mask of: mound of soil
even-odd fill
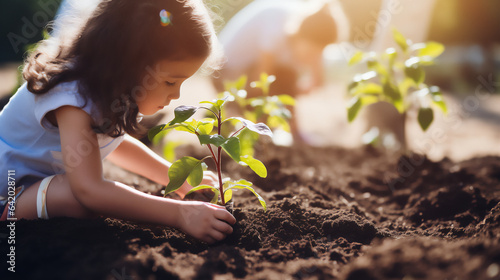
[[[238,221],[234,228],[234,233],[220,243],[209,245],[200,242],[174,229],[111,219],[82,220],[67,218],[17,222],[15,231],[16,273],[7,272],[6,254],[7,250],[7,222],[0,223],[1,258],[0,267],[1,279],[20,279],[314,279],[500,279],[500,157],[475,158],[462,162],[453,162],[447,159],[435,163],[420,155],[405,157],[380,153],[370,148],[351,150],[337,148],[279,147],[263,145],[256,155],[268,166],[269,174],[268,179],[261,179],[248,170],[234,164],[226,164],[226,171],[234,178],[248,178],[268,203],[268,211],[264,212],[254,196],[245,192],[237,192],[234,215]],[[160,187],[143,178],[138,177],[113,166],[106,166],[106,176],[133,186],[140,190],[160,195]]]

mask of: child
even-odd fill
[[[212,243],[223,239],[233,231],[231,225],[237,221],[225,208],[198,201],[180,201],[145,194],[118,182],[109,181],[103,178],[102,159],[106,157],[116,164],[163,185],[169,184],[167,173],[170,163],[159,157],[138,141],[127,135],[139,130],[138,118],[142,115],[152,115],[178,97],[182,83],[199,69],[205,61],[211,62],[215,56],[216,39],[207,10],[199,0],[103,0],[84,24],[74,23],[61,25],[58,35],[46,41],[28,58],[23,73],[27,83],[20,88],[0,114],[0,167],[1,173],[0,193],[2,218],[33,219],[63,216],[81,218],[99,215],[159,224],[178,228],[188,234],[205,242]],[[203,184],[215,184],[215,176],[207,172]],[[177,193],[182,197],[191,187],[186,183]],[[16,203],[6,203],[16,196]],[[18,187],[14,195],[14,186]]]
[[[288,94],[296,97],[299,94],[309,92],[323,84],[322,54],[325,47],[337,41],[341,33],[346,28],[345,17],[338,3],[333,4],[317,3],[292,0],[276,0],[272,1],[256,0],[245,7],[230,20],[219,35],[227,60],[219,78],[214,82],[217,89],[222,90],[222,80],[234,80],[243,75],[247,75],[249,80],[254,81],[259,79],[260,73],[264,72],[276,76],[276,80],[271,86],[270,90],[271,94]],[[251,97],[261,93],[248,87],[247,92]],[[292,132],[298,134],[296,124],[292,120]],[[305,73],[310,78],[304,83],[301,77]]]

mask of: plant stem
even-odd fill
[[[212,159],[213,159],[216,166],[218,166],[218,163],[216,157],[210,144],[206,144],[212,155]],[[198,137],[199,135],[199,134],[195,129],[194,132]]]
[[[221,203],[224,207],[225,204],[225,201],[223,188],[222,177],[222,173],[221,169],[222,167],[221,163],[222,147],[218,147],[218,151],[217,168],[219,184],[219,188],[221,199]],[[218,135],[221,135],[221,127],[222,123],[221,118],[221,112],[219,111],[217,116],[218,124]]]
[[[247,127],[245,126],[244,126],[238,130],[231,135],[230,137],[233,137],[243,130],[243,129]]]
[[[218,166],[218,162],[214,152],[210,144],[207,144],[207,146],[210,151],[212,155],[212,159],[213,159],[216,166],[217,168]]]

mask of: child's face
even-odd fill
[[[178,61],[163,60],[159,62],[153,67],[148,67],[147,69],[140,88],[142,90],[133,91],[132,94],[135,98],[138,106],[139,112],[144,115],[151,115],[162,109],[169,104],[171,100],[178,99],[180,96],[180,89],[183,82],[197,72],[205,60],[205,58],[194,58],[186,60]]]

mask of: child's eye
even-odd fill
[[[165,82],[167,86],[174,86],[175,84],[175,82],[171,82],[167,81]]]

